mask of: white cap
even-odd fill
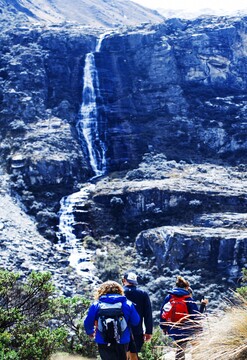
[[[130,273],[126,273],[124,276],[124,280],[125,278],[130,284],[137,285],[138,283],[137,279],[137,275],[133,272],[128,272]]]

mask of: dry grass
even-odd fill
[[[91,358],[91,359],[77,355],[72,355],[67,353],[61,352],[59,353],[55,353],[57,354],[52,355],[51,360],[96,360]]]
[[[221,317],[208,317],[208,330],[202,334],[201,338],[192,350],[193,360],[247,360],[247,301],[243,300],[242,304],[231,308]]]

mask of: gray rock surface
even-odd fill
[[[79,23],[83,25],[89,25],[93,27],[116,27],[122,25],[134,25],[145,22],[161,22],[163,19],[162,15],[155,11],[141,6],[134,2],[127,0],[113,0],[109,1],[105,0],[69,0],[71,1],[62,0],[0,0],[1,12],[13,18],[17,15],[24,20],[32,22],[52,23],[57,24],[66,22]]]
[[[90,291],[90,286],[93,285],[92,280],[79,276],[74,269],[70,267],[68,259],[70,255],[69,250],[57,248],[50,241],[41,236],[37,229],[37,224],[34,218],[27,215],[23,206],[18,200],[10,196],[9,191],[9,179],[6,175],[0,174],[0,201],[1,205],[0,212],[0,246],[1,250],[0,265],[1,269],[18,272],[25,276],[32,271],[36,271],[40,272],[47,271],[51,272],[53,281],[60,293],[67,296],[72,296],[79,293],[85,294],[85,291]]]
[[[82,237],[88,233],[100,243],[107,237],[114,242],[118,238],[121,246],[133,245],[137,236],[139,254],[147,252],[159,267],[173,263],[182,268],[192,268],[186,261],[186,250],[180,259],[177,253],[177,237],[186,249],[189,243],[194,258],[207,249],[203,266],[208,270],[208,261],[213,261],[215,274],[237,277],[241,266],[246,264],[246,241],[244,234],[246,222],[241,225],[246,212],[246,86],[246,18],[207,17],[193,20],[170,19],[159,25],[143,24],[135,28],[118,28],[106,36],[99,52],[95,53],[95,62],[98,70],[100,96],[96,97],[99,115],[99,138],[106,140],[108,177],[96,180],[95,190],[84,203],[73,210],[77,228],[73,230]],[[10,187],[2,200],[4,204],[10,194],[24,205],[23,209],[34,217],[40,233],[54,241],[58,223],[59,202],[63,196],[77,191],[93,174],[88,161],[87,150],[76,132],[76,121],[81,103],[85,60],[86,54],[95,50],[97,38],[106,30],[73,24],[53,25],[15,22],[11,24],[5,19],[1,22],[0,75],[0,161],[2,176],[10,175]],[[27,221],[22,229],[8,218],[6,212],[1,221],[2,245],[8,267],[29,270],[34,267],[43,269],[44,261],[61,280],[62,287],[72,293],[70,279],[74,274],[68,266],[69,252],[56,253],[50,243],[37,236]],[[167,239],[167,231],[173,226],[171,258],[164,250]],[[13,210],[21,220],[25,215],[14,206]],[[146,159],[139,165],[144,154]],[[75,277],[75,287],[79,286]],[[152,241],[147,240],[150,234]]]
[[[162,156],[155,155],[153,161],[147,156],[150,162],[143,162],[137,170],[130,171],[125,178],[103,179],[97,183],[95,189],[84,206],[86,206],[90,215],[92,228],[96,236],[104,236],[109,233],[123,236],[128,236],[132,239],[136,237],[137,252],[154,258],[157,266],[162,272],[162,268],[181,269],[194,271],[199,269],[207,273],[209,278],[221,277],[236,280],[247,263],[246,246],[247,242],[246,231],[247,222],[246,171],[240,171],[238,167],[227,168],[210,164],[194,165],[161,160]],[[77,220],[83,221],[83,217],[78,208]],[[139,176],[139,179],[133,179],[135,174]],[[158,162],[159,169],[154,170]],[[164,178],[157,180],[159,176]]]
[[[234,163],[246,162],[246,78],[245,31],[247,18],[207,17],[193,20],[170,19],[155,27],[134,30],[126,34],[112,35],[105,39],[100,52],[97,56],[97,64],[101,87],[101,94],[104,94],[105,116],[108,120],[108,148],[110,168],[118,168],[135,165],[140,161],[140,157],[149,147],[158,152],[163,152],[171,159],[199,162],[209,159]]]

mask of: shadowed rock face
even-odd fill
[[[170,159],[199,162],[208,161],[216,162],[220,161],[230,164],[238,164],[246,161],[246,68],[245,41],[246,19],[224,18],[210,18],[191,21],[170,20],[159,26],[143,27],[127,32],[108,35],[103,41],[100,52],[95,54],[95,60],[98,72],[100,94],[97,98],[99,117],[99,135],[106,142],[108,171],[133,168],[139,163],[144,153],[151,151],[165,154]],[[68,153],[66,161],[70,161],[69,169],[71,165],[70,153],[72,154],[77,167],[82,162],[82,170],[76,175],[66,174],[64,181],[68,182],[68,175],[72,181],[84,181],[89,171],[85,152],[81,150],[75,125],[82,98],[83,73],[86,54],[95,49],[97,33],[89,34],[94,30],[77,27],[43,29],[40,25],[30,29],[21,26],[11,30],[2,32],[1,64],[1,133],[3,138],[2,149],[4,156],[20,154],[28,158],[26,163],[35,161],[30,159],[30,142],[38,142],[37,147],[38,157],[49,163],[49,155],[53,164],[51,178],[54,172],[54,152],[64,158],[64,154]],[[54,124],[56,128],[47,139],[52,149],[41,150],[43,142],[42,134],[47,134]],[[67,152],[69,142],[72,145]],[[45,170],[49,172],[48,164]]]
[[[173,227],[165,226],[160,228],[144,231],[137,236],[136,243],[139,251],[152,253],[155,257],[159,268],[168,267],[172,270],[179,268],[194,270],[202,270],[214,276],[215,274],[229,278],[237,278],[245,264],[247,255],[246,248],[246,225],[244,230],[220,228],[213,229],[204,227]],[[242,219],[240,214],[237,218],[240,224]]]
[[[103,42],[101,52],[96,55],[101,86],[101,93],[104,97],[105,110],[108,121],[108,149],[110,167],[119,168],[126,161],[130,166],[140,161],[140,155],[150,148],[158,152],[163,152],[170,158],[200,161],[204,159],[221,160],[231,163],[245,162],[246,156],[246,76],[246,54],[245,50],[246,34],[246,19],[209,18],[190,21],[172,19],[149,31],[139,31],[110,37]]]

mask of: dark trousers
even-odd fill
[[[142,347],[144,343],[144,339],[143,334],[137,335],[133,335],[133,333],[129,344],[128,351],[130,351],[132,353],[136,353],[140,352]]]
[[[126,355],[128,346],[128,344],[121,344],[115,343],[117,344],[110,344],[109,346],[106,344],[98,344],[98,348],[100,356],[102,360],[125,360],[127,359]]]
[[[181,340],[175,345],[177,345],[176,356],[175,355],[175,360],[185,360],[185,351],[188,341],[181,341]]]

